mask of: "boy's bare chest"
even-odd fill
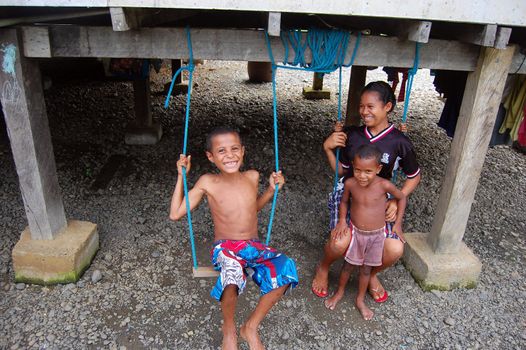
[[[356,188],[351,191],[352,202],[356,204],[367,205],[367,206],[376,205],[383,205],[386,200],[386,195],[384,191],[377,186],[375,186],[371,188]]]
[[[230,184],[231,183],[223,184],[218,184],[212,188],[208,196],[209,202],[218,206],[224,210],[244,208],[245,207],[249,207],[257,202],[257,188],[249,180]]]

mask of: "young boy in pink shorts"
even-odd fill
[[[334,230],[338,240],[343,235],[350,234],[351,238],[349,247],[345,255],[345,261],[341,272],[337,292],[324,303],[326,307],[333,310],[344,294],[345,287],[355,266],[360,266],[358,293],[356,299],[356,305],[365,320],[371,320],[374,314],[365,304],[364,300],[369,282],[371,269],[382,264],[382,256],[385,237],[385,210],[388,193],[398,200],[398,210],[396,219],[392,231],[403,237],[402,228],[402,220],[406,205],[406,196],[389,181],[377,176],[382,166],[380,162],[381,152],[373,145],[369,144],[359,147],[353,160],[353,176],[345,180],[343,196],[339,208],[339,218],[338,223]],[[351,202],[350,212],[352,220],[349,228],[346,223],[346,216],[349,208],[349,202]]]

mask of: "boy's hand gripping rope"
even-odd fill
[[[165,109],[169,107],[170,98],[176,78],[183,71],[189,71],[189,76],[188,89],[186,103],[185,120],[184,137],[182,154],[187,155],[187,149],[189,129],[190,108],[193,76],[194,69],[193,54],[190,31],[189,27],[186,27],[187,39],[187,44],[189,52],[189,62],[187,66],[183,66],[177,70],[173,77],[164,105]],[[198,264],[196,254],[195,243],[189,199],[188,194],[188,187],[186,173],[186,167],[183,167],[182,175],[183,179],[183,184],[189,231],[193,264],[194,269],[198,269]]]

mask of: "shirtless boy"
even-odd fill
[[[389,181],[377,176],[382,167],[380,161],[381,153],[374,145],[368,144],[359,147],[353,161],[353,176],[345,180],[343,196],[339,208],[339,218],[338,223],[334,230],[338,240],[343,235],[351,234],[350,244],[345,255],[345,261],[341,271],[338,288],[335,294],[324,303],[326,307],[333,310],[344,294],[345,287],[355,266],[360,266],[358,293],[356,299],[356,305],[365,320],[371,320],[374,314],[366,305],[364,301],[372,267],[381,265],[383,248],[385,237],[385,214],[386,202],[388,193],[398,200],[398,210],[396,220],[392,230],[403,239],[402,226],[402,220],[406,205],[406,196]],[[351,197],[351,227],[347,226],[346,219],[349,203]]]
[[[276,184],[280,189],[285,181],[281,172],[271,174],[269,179],[270,185],[262,195],[258,196],[259,173],[255,170],[240,171],[245,151],[239,134],[233,129],[224,127],[213,130],[207,137],[207,157],[218,168],[219,173],[202,175],[188,194],[191,210],[197,206],[206,194],[214,225],[215,242],[213,245],[212,262],[220,274],[211,295],[221,302],[223,318],[223,349],[237,349],[237,332],[235,324],[235,310],[238,296],[244,289],[247,276],[246,268],[250,268],[254,271],[252,278],[262,291],[258,305],[240,329],[240,336],[249,343],[250,349],[264,349],[258,334],[258,328],[263,319],[288,288],[297,286],[298,280],[296,268],[294,261],[258,240],[258,223],[257,214],[273,196]],[[186,215],[186,207],[183,190],[182,175],[182,166],[189,172],[191,165],[191,156],[181,155],[177,164],[178,176],[170,207],[170,219],[177,220]]]

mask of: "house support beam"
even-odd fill
[[[22,234],[12,253],[15,276],[16,281],[42,284],[75,282],[90,263],[98,248],[98,235],[95,224],[84,222],[67,222],[57,177],[56,168],[44,99],[38,63],[22,56],[21,37],[16,29],[1,29],[0,34],[0,98],[19,181],[20,189],[29,225]],[[84,228],[80,230],[78,224]]]
[[[24,38],[24,56],[29,57],[69,57],[164,58],[168,59],[189,58],[185,28],[142,28],[136,31],[116,32],[110,27],[50,26],[48,27],[22,27]],[[191,33],[194,59],[228,60],[270,62],[263,31],[232,29],[192,29]],[[395,37],[369,36],[362,36],[361,42],[354,64],[364,66],[389,66],[405,68],[412,68],[414,59],[414,42],[402,41]],[[429,42],[421,47],[419,68],[469,71],[475,70],[480,47],[455,41],[429,39]],[[276,63],[284,60],[284,49],[280,37],[269,37]],[[526,65],[521,65],[524,55],[516,52],[510,71],[526,75]],[[357,36],[351,35],[345,61],[349,63]],[[310,54],[307,50],[305,57],[310,62]],[[37,36],[40,40],[28,40]]]
[[[183,72],[181,72],[175,79],[172,89],[172,96],[174,96],[182,94],[186,94],[188,91],[188,82],[183,79]],[[171,74],[172,78],[177,71],[181,68],[182,64],[182,59],[171,59]],[[171,81],[165,84],[165,93],[168,93],[170,87],[172,82]]]
[[[426,289],[449,289],[457,287],[474,287],[477,283],[482,264],[462,241],[465,231],[473,200],[494,125],[495,119],[514,52],[514,46],[503,50],[487,47],[482,49],[475,71],[469,74],[457,125],[436,212],[430,234],[415,233],[406,235],[407,244],[404,254],[404,262],[415,278]]]
[[[365,85],[366,81],[367,67],[365,66],[360,66],[354,65],[351,67],[351,71],[349,87],[347,103],[345,125],[349,126],[350,125],[359,126],[361,121],[360,112],[359,114],[360,94],[362,89]]]
[[[313,83],[312,87],[303,87],[303,96],[307,99],[313,100],[314,99],[330,99],[330,90],[323,88],[323,73],[319,73],[315,72],[313,75]]]
[[[154,123],[152,119],[151,106],[151,96],[149,75],[147,77],[135,79],[133,81],[135,119],[126,126],[125,141],[126,144],[135,145],[150,145],[155,144],[162,138],[162,129],[160,123]]]

